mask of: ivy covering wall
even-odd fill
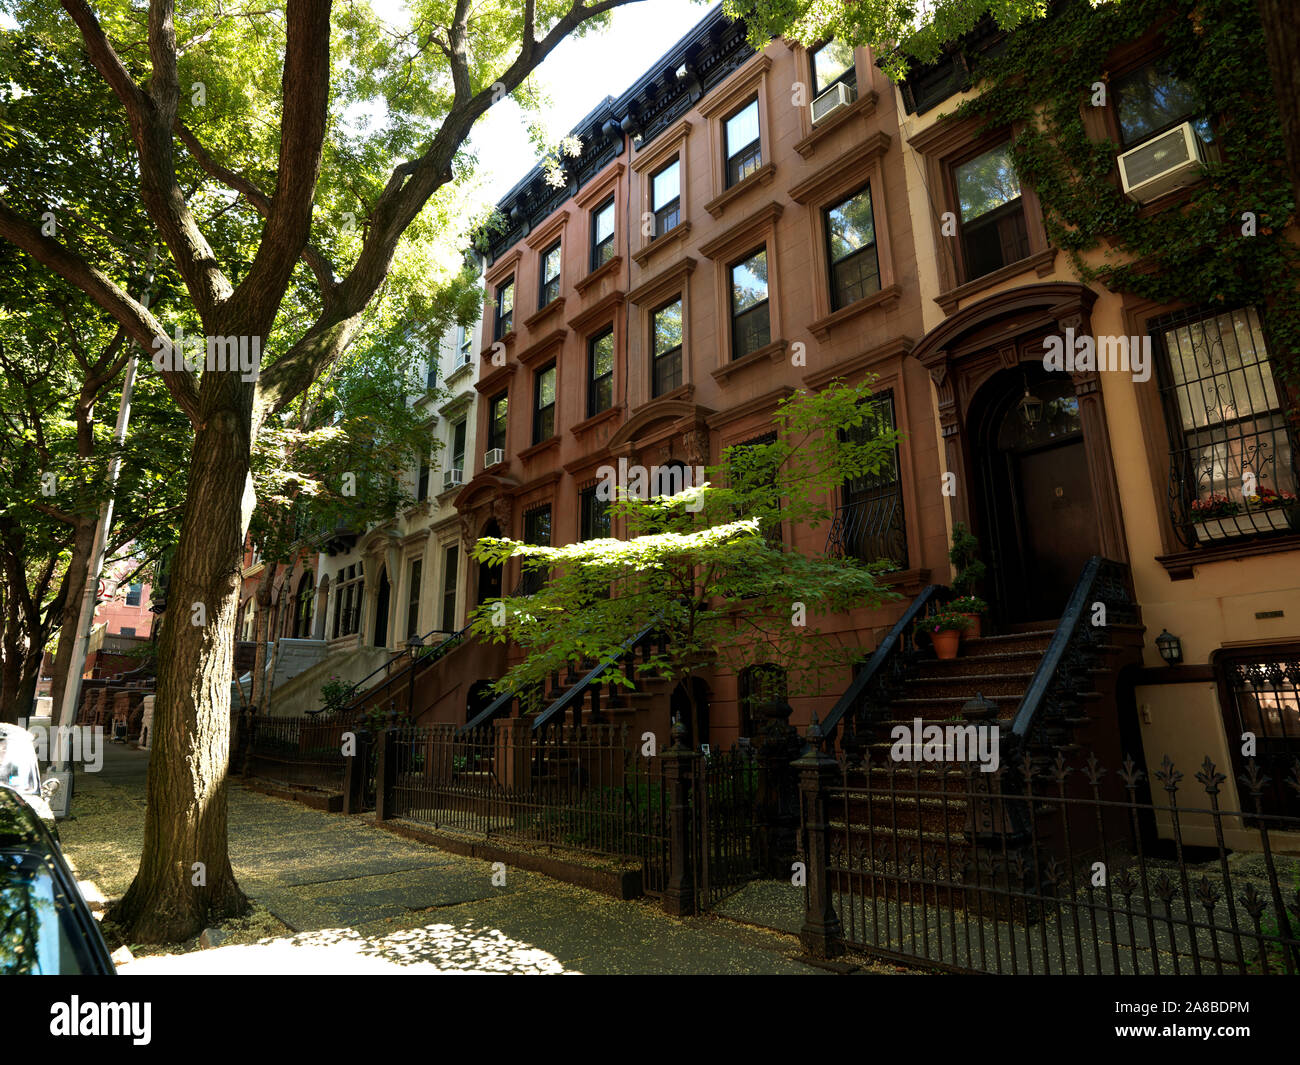
[[[1261,28],[1253,0],[1125,0],[1093,9],[1086,1],[1067,4],[1053,17],[1019,27],[1002,53],[981,59],[974,73],[984,92],[959,107],[956,115],[982,117],[986,130],[1024,122],[1012,145],[1012,159],[1022,181],[1032,186],[1041,200],[1049,240],[1068,254],[1079,279],[1158,302],[1230,307],[1250,303],[1265,308],[1271,353],[1277,373],[1295,387],[1300,386],[1300,296],[1297,292],[1297,245],[1283,230],[1294,223],[1295,206]],[[1107,59],[1117,43],[1137,39],[1164,18],[1163,46],[1168,48],[1173,73],[1194,87],[1213,123],[1222,161],[1208,163],[1206,180],[1192,187],[1186,202],[1144,217],[1138,204],[1125,197],[1114,178],[1117,143],[1089,139],[1083,115],[1093,105],[1094,83],[1107,80]],[[1254,236],[1246,235],[1247,213],[1253,215]]]

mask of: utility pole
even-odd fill
[[[70,807],[74,772],[66,761],[69,731],[74,725],[81,692],[83,676],[96,605],[97,591],[102,572],[114,507],[115,493],[121,466],[121,450],[126,437],[137,366],[137,356],[133,353],[126,367],[120,403],[113,440],[114,453],[109,464],[107,497],[101,506],[75,635],[76,641],[65,684],[56,733],[57,760],[55,769],[51,774],[59,779],[66,798],[62,796],[60,805],[66,810]],[[141,303],[146,309],[149,305],[153,274],[152,262],[156,257],[156,249],[150,252],[151,263],[145,274]]]

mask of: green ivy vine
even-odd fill
[[[1156,301],[1230,307],[1250,302],[1265,307],[1271,356],[1278,374],[1293,385],[1300,384],[1300,295],[1297,291],[1297,246],[1284,232],[1294,221],[1295,204],[1255,0],[1128,0],[1095,8],[1082,1],[1064,5],[1054,17],[1020,26],[1001,53],[981,59],[974,74],[985,90],[956,109],[958,117],[982,117],[984,130],[1025,123],[1010,149],[1020,180],[1032,186],[1041,201],[1049,240],[1067,253],[1079,279]],[[1206,180],[1194,186],[1186,203],[1145,217],[1111,180],[1119,145],[1090,140],[1083,121],[1096,82],[1106,80],[1106,60],[1117,42],[1136,39],[1165,17],[1164,40],[1176,75],[1194,87],[1214,123],[1222,161],[1208,163]],[[1243,235],[1244,213],[1255,215],[1256,236]],[[1102,261],[1089,266],[1083,255],[1102,247]]]

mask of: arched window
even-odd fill
[[[315,585],[313,571],[307,570],[299,581],[295,602],[293,637],[298,638],[310,638],[314,611]]]

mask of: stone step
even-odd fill
[[[986,654],[1013,651],[1045,651],[1055,633],[1054,628],[1022,633],[1013,633],[964,639],[961,645],[960,655],[969,658],[981,657]]]
[[[961,712],[963,706],[975,695],[971,693],[947,696],[909,697],[891,699],[889,706],[892,719],[908,722],[915,716],[927,721],[951,721],[955,723],[964,723],[965,719]],[[998,706],[998,718],[1003,719],[1013,716],[1020,703],[1023,693],[999,694],[986,692],[984,697]]]
[[[999,696],[1021,696],[1026,691],[1033,676],[1033,672],[1009,672],[980,674],[948,673],[938,676],[930,676],[923,669],[919,675],[906,681],[903,687],[903,696],[909,698],[940,698],[965,696],[968,700],[979,693],[988,697]]]
[[[918,663],[916,671],[918,676],[922,675],[929,678],[950,675],[977,676],[987,674],[1034,673],[1043,657],[1043,650],[1012,650],[982,653],[975,657],[963,656],[950,660],[927,659]]]

